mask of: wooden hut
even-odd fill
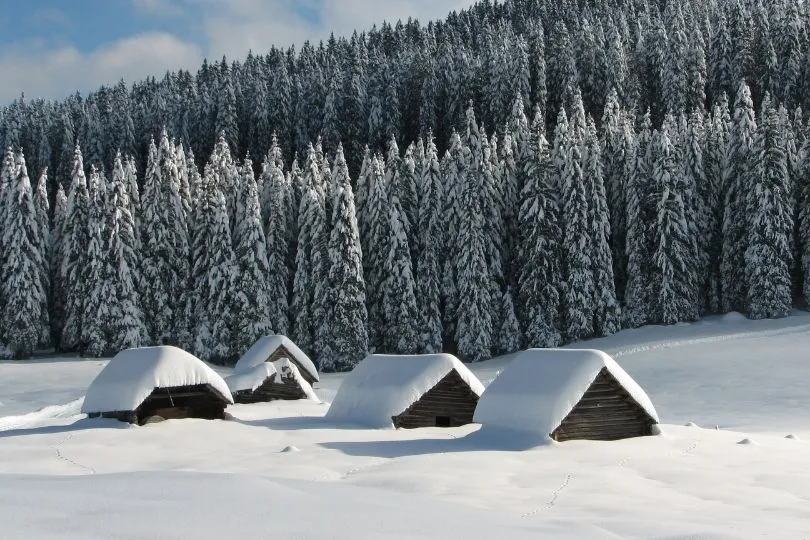
[[[273,363],[285,358],[295,364],[304,380],[312,386],[319,381],[319,375],[316,366],[308,356],[291,340],[285,336],[277,335],[270,335],[260,339],[238,360],[233,372],[246,372],[263,363]]]
[[[476,405],[484,389],[481,383],[470,370],[455,357],[447,354],[410,356],[382,355],[369,355],[345,377],[325,417],[335,422],[376,427],[413,428],[424,427],[453,427],[471,423]]]
[[[226,381],[233,395],[235,403],[246,404],[272,401],[277,400],[291,400],[308,399],[319,401],[311,386],[301,374],[295,363],[285,357],[272,363],[263,362],[251,369],[244,371],[235,371]]]
[[[658,423],[658,416],[648,396],[634,380],[605,352],[593,350],[556,349],[533,349],[519,353],[483,394],[475,413],[475,421],[484,425],[519,432],[527,432],[561,441],[576,439],[615,440],[653,434],[653,426]]]
[[[105,417],[142,425],[151,417],[166,419],[188,418],[223,419],[226,407],[233,402],[230,390],[224,380],[206,364],[194,356],[180,349],[169,346],[154,347],[125,350],[114,357],[90,385],[81,410],[90,417]]]

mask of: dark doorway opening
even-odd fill
[[[436,427],[451,427],[451,418],[448,416],[437,416],[436,419],[435,423]]]

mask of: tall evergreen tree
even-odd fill
[[[64,325],[62,329],[61,350],[72,350],[80,347],[85,319],[85,308],[86,298],[82,289],[87,277],[86,271],[88,260],[87,252],[91,215],[91,208],[81,150],[78,144],[75,149],[72,180],[67,202],[67,217],[62,235],[62,242],[60,268],[60,279],[64,293]]]
[[[233,343],[234,353],[240,355],[247,351],[258,339],[273,332],[269,317],[271,302],[268,287],[268,277],[272,271],[267,258],[266,239],[261,221],[261,212],[256,181],[253,175],[252,161],[247,157],[241,168],[242,176],[239,187],[236,226],[233,235],[236,274],[233,284],[232,299],[235,304],[234,310]]]
[[[354,367],[366,354],[368,347],[368,337],[366,328],[367,318],[360,237],[354,205],[354,199],[347,165],[343,156],[343,148],[339,145],[335,161],[336,193],[328,249],[329,254],[328,293],[329,310],[326,325],[329,342],[327,350],[331,356],[320,358],[321,368],[328,371],[347,371]]]
[[[421,352],[428,354],[440,352],[442,348],[442,323],[440,307],[441,302],[440,291],[440,259],[443,247],[442,180],[436,145],[429,131],[425,158],[420,177],[418,219],[416,226],[416,237],[419,242],[418,258],[416,262],[416,295],[419,318]]]
[[[755,165],[753,151],[757,126],[750,89],[744,81],[740,83],[735,102],[733,123],[728,146],[728,158],[724,180],[724,203],[722,260],[721,264],[722,284],[722,310],[726,312],[734,310],[744,311],[746,291],[748,286],[745,273],[745,255],[748,239],[748,218],[745,214],[746,205],[745,201],[752,169]]]
[[[275,137],[263,167],[262,180],[262,210],[264,214],[263,222],[265,226],[267,261],[270,271],[267,276],[268,284],[268,294],[270,303],[269,314],[271,327],[279,334],[287,335],[289,331],[289,295],[291,284],[291,270],[289,264],[292,239],[289,224],[292,211],[292,188],[283,172],[283,163]]]
[[[194,336],[193,351],[200,358],[216,362],[229,362],[235,357],[231,347],[232,303],[229,293],[234,279],[235,267],[225,198],[220,189],[220,181],[217,177],[217,167],[210,162],[205,168],[194,210],[194,225],[192,239],[193,268],[192,272],[193,288],[191,292]]]
[[[47,325],[47,311],[43,312],[46,307],[47,290],[42,280],[42,270],[46,255],[43,246],[36,245],[40,227],[24,156],[20,152],[16,157],[14,166],[15,177],[11,184],[4,189],[10,190],[5,196],[5,225],[2,258],[3,262],[2,283],[0,287],[0,295],[4,308],[0,317],[0,336],[15,359],[28,358],[40,342],[45,331],[43,324]]]
[[[751,319],[786,317],[792,308],[791,277],[792,256],[790,241],[793,230],[793,217],[790,202],[791,194],[785,148],[785,134],[780,123],[778,111],[771,105],[767,95],[763,103],[762,120],[757,132],[753,150],[755,168],[751,173],[752,177],[751,188],[748,192],[746,213],[750,220],[750,235],[745,255],[745,269],[748,283],[746,312]]]

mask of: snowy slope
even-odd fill
[[[329,404],[306,401],[230,406],[234,421],[173,420],[143,427],[76,416],[84,389],[101,363],[68,361],[0,363],[0,411],[11,411],[0,419],[0,521],[8,538],[219,538],[238,532],[258,538],[525,538],[807,538],[810,527],[810,398],[805,386],[810,377],[810,317],[803,315],[779,321],[756,322],[716,319],[674,328],[644,328],[587,344],[608,351],[649,394],[664,424],[664,435],[609,443],[577,441],[515,452],[519,442],[488,437],[475,425],[449,429],[391,430],[338,429],[323,418]],[[486,386],[511,359],[502,358],[471,367]],[[344,375],[322,374],[319,396],[331,402]],[[690,420],[708,429],[682,426]]]

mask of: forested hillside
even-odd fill
[[[0,338],[9,356],[24,358],[37,348],[55,347],[103,357],[129,346],[176,342],[207,360],[232,363],[260,334],[287,333],[326,370],[348,370],[370,350],[398,353],[453,351],[468,362],[527,347],[548,347],[613,333],[624,327],[693,321],[705,314],[739,311],[752,318],[781,317],[810,297],[810,170],[802,109],[810,100],[810,13],[806,5],[789,0],[636,1],[510,0],[504,3],[482,2],[439,23],[403,22],[319,44],[249,55],[244,61],[204,63],[196,74],[180,71],[128,85],[123,82],[59,102],[19,99],[1,110],[0,139],[6,149],[0,186]]]

